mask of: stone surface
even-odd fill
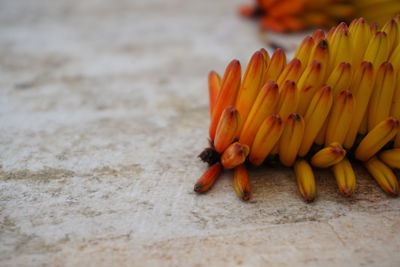
[[[400,200],[385,196],[363,169],[358,168],[359,190],[353,198],[344,199],[337,191],[333,177],[328,171],[317,172],[319,199],[313,204],[304,204],[298,194],[292,171],[272,166],[251,170],[254,197],[248,204],[238,200],[231,187],[231,172],[226,172],[208,194],[198,195],[193,192],[193,183],[207,167],[195,157],[207,143],[208,112],[206,78],[208,71],[212,69],[222,72],[229,60],[235,57],[245,62],[252,52],[263,46],[255,27],[237,17],[235,8],[242,0],[197,1],[193,0],[81,1],[62,0],[30,1],[2,0],[0,7],[0,266],[101,266],[120,265],[143,266],[208,266],[229,265],[258,266],[274,265],[287,266],[355,266],[359,265],[400,266]]]

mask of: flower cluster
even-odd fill
[[[268,160],[279,161],[282,165],[294,168],[300,193],[306,201],[312,201],[316,196],[315,180],[312,168],[330,168],[335,176],[339,189],[345,197],[352,195],[356,189],[356,177],[350,161],[360,161],[384,191],[391,195],[397,195],[399,190],[398,182],[392,168],[400,168],[400,73],[400,15],[385,24],[381,30],[374,24],[370,25],[364,18],[353,20],[349,26],[342,23],[327,32],[316,30],[312,35],[305,38],[298,48],[293,59],[287,64],[285,53],[278,47],[270,57],[266,50],[262,49],[253,54],[242,78],[240,62],[235,59],[228,65],[222,78],[214,71],[209,73],[209,89],[211,121],[209,130],[210,146],[201,153],[201,159],[211,165],[195,185],[195,191],[200,193],[209,190],[224,169],[234,169],[233,185],[238,196],[247,201],[251,196],[251,189],[246,164],[257,166]]]
[[[336,24],[340,21],[349,21],[355,17],[363,17],[370,21],[378,23],[383,23],[395,14],[400,12],[400,2],[397,0],[256,0],[254,5],[244,5],[240,7],[240,14],[246,17],[258,19],[261,28],[279,32],[297,31],[314,27],[330,27]]]

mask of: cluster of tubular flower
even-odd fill
[[[361,162],[383,190],[390,195],[396,196],[399,190],[398,181],[392,169],[400,167],[400,53],[400,15],[385,24],[382,29],[378,29],[375,24],[369,25],[363,17],[352,21],[349,27],[343,22],[326,33],[317,29],[312,35],[305,38],[298,48],[293,59],[288,64],[283,50],[277,48],[271,56],[263,48],[253,54],[242,78],[240,62],[235,59],[228,65],[222,78],[215,72],[209,73],[209,94],[211,120],[209,129],[210,147],[201,152],[200,157],[211,165],[195,185],[195,191],[200,193],[209,190],[224,169],[234,169],[233,187],[238,196],[245,200],[249,199],[252,192],[246,165],[258,166],[269,160],[279,161],[282,165],[294,168],[299,191],[306,201],[312,201],[316,196],[316,188],[313,168],[330,168],[337,182],[340,192],[345,196],[350,196],[356,191],[356,177],[350,162],[357,161]]]
[[[400,11],[400,2],[397,0],[255,0],[253,5],[246,4],[241,6],[239,10],[242,16],[259,19],[260,28],[280,32],[297,31],[313,27],[329,27],[334,25],[343,20],[348,21],[355,17],[363,17],[370,21],[378,23],[384,23],[389,18]]]

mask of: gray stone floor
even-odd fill
[[[317,172],[319,197],[314,204],[303,204],[298,194],[292,171],[269,166],[251,170],[254,197],[248,204],[238,200],[231,187],[231,172],[224,175],[207,195],[197,195],[192,191],[194,182],[207,167],[195,157],[207,143],[208,112],[206,79],[208,71],[212,69],[222,72],[225,65],[235,57],[245,62],[252,52],[263,46],[255,27],[237,17],[235,8],[242,0],[197,1],[193,0],[82,1],[62,0],[24,1],[0,0],[0,266],[216,266],[220,265],[267,266],[356,266],[361,265],[400,266],[400,200],[386,197],[362,168],[358,168],[359,191],[352,199],[344,199],[338,193],[332,176],[328,171]]]

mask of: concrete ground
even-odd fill
[[[400,266],[400,200],[387,197],[361,167],[357,169],[359,192],[351,199],[340,197],[330,172],[317,172],[319,198],[314,204],[305,204],[299,196],[292,171],[272,166],[251,170],[254,198],[247,204],[236,198],[231,185],[231,173],[227,172],[207,195],[198,195],[193,192],[194,182],[207,167],[195,157],[207,143],[208,118],[207,73],[212,69],[222,72],[226,64],[235,57],[245,63],[252,52],[263,46],[255,26],[237,17],[235,7],[246,0],[221,0],[217,1],[173,0],[114,1],[100,0],[37,0],[27,1],[1,0],[0,8],[0,266],[250,266]]]

